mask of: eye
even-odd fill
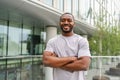
[[[65,22],[65,19],[61,19],[61,22]]]
[[[63,18],[59,21],[63,22],[67,22],[65,21],[69,22],[73,22],[73,19],[69,18]]]
[[[72,22],[72,19],[68,19],[68,22]]]

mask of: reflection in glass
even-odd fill
[[[39,53],[42,54],[45,47],[46,37],[46,32],[45,31],[41,31],[40,35],[41,33],[40,37],[41,35],[41,43],[39,45]]]
[[[53,1],[51,0],[44,0],[44,3],[50,6],[52,6],[53,5]]]
[[[26,59],[22,59],[22,69],[20,70],[21,72],[21,76],[20,74],[21,80],[32,80],[32,58],[24,58]],[[35,72],[34,71],[34,73],[35,73]]]
[[[19,28],[20,24],[15,24],[11,22],[9,27],[9,31],[8,36],[9,34],[8,39],[8,56],[19,55],[21,54],[21,41],[20,43],[21,35],[21,28]]]
[[[58,0],[59,2],[59,4],[58,9],[62,11],[63,11],[63,6],[64,8],[63,3],[64,5],[63,1],[64,0]]]
[[[65,6],[64,9],[65,7],[65,12],[67,12],[71,13],[71,9],[72,5],[70,4],[72,4],[71,0],[66,0]]]
[[[29,34],[31,34],[31,27],[26,25],[24,25],[23,28],[22,33],[23,31],[22,36],[22,41],[21,39],[22,44],[22,55],[24,55],[29,54],[27,50],[27,39]]]
[[[80,7],[80,13],[81,15],[83,20],[86,20],[87,16],[90,6],[90,1],[88,0],[80,0],[80,5],[79,3]]]
[[[33,63],[32,67],[33,67],[32,69],[32,73],[35,72],[37,73],[32,74],[33,78],[33,80],[43,80],[44,77],[43,72],[43,67],[41,58],[33,58]]]
[[[38,35],[28,35],[27,40],[27,50],[30,55],[32,55],[39,54],[39,53],[36,48],[37,45],[40,44],[40,36]]]
[[[6,74],[5,76],[6,70],[6,60],[4,59],[0,59],[0,80],[5,80]]]
[[[6,56],[6,49],[7,37],[7,30],[6,21],[4,21],[0,20],[0,56]]]
[[[6,73],[7,77],[7,80],[18,80],[17,77],[18,75],[16,74],[20,73],[17,71],[21,69],[20,60],[21,59],[8,59],[7,62],[7,75]]]
[[[79,13],[78,10],[79,5],[78,7],[79,1],[78,0],[74,0],[74,5],[73,14],[77,19],[78,17]]]

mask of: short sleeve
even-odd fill
[[[54,52],[54,49],[53,44],[51,40],[49,40],[44,51],[47,51]]]
[[[86,56],[90,56],[91,57],[89,46],[88,40],[85,38],[84,38],[80,40],[79,43],[79,44],[78,57]]]

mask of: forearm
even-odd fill
[[[43,61],[44,65],[51,67],[57,68],[62,66],[71,62],[74,62],[72,61],[76,58],[70,57],[61,57],[49,56],[45,56]]]
[[[63,69],[69,71],[73,71],[71,72],[75,71],[86,70],[88,69],[90,63],[90,59],[88,57],[87,61],[86,59],[82,60],[84,59],[79,59],[71,63],[65,65],[61,67]]]
[[[86,70],[86,68],[84,68],[84,64],[80,63],[80,61],[75,61],[75,62],[67,64],[61,67],[63,69],[69,71],[73,71]]]

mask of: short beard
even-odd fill
[[[61,27],[62,32],[67,33],[68,33],[72,32],[73,28],[72,26],[69,31],[66,31]]]

